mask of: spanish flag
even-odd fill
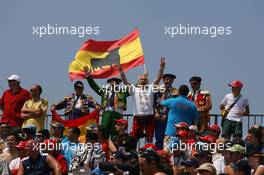
[[[117,68],[113,65],[117,64],[121,65],[121,66],[125,72],[134,67],[144,64],[144,57],[140,39],[138,29],[136,29],[126,36],[121,39],[114,41],[100,41],[90,40],[86,41],[77,53],[74,59],[69,66],[69,74],[71,80],[78,79],[84,79],[84,72],[82,72],[85,65],[92,69],[91,76],[94,78],[107,78],[119,75]]]
[[[65,129],[64,133],[66,134],[68,128],[75,126],[80,128],[81,134],[79,135],[84,135],[86,134],[86,130],[85,127],[91,125],[98,124],[99,122],[99,110],[94,110],[93,112],[86,115],[82,117],[75,119],[70,120],[66,120],[62,119],[60,115],[55,111],[51,111],[52,117],[52,123],[55,122],[60,123],[64,125]]]

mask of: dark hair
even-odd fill
[[[73,133],[77,134],[78,138],[80,135],[80,129],[78,127],[74,126],[69,128],[70,129],[71,129]]]
[[[250,134],[251,134],[258,139],[259,142],[261,142],[261,138],[262,136],[260,130],[257,128],[252,128],[247,132]]]
[[[179,91],[179,95],[181,95],[187,97],[188,93],[189,93],[189,89],[187,85],[181,85],[179,88],[178,93]]]
[[[42,137],[46,137],[44,138],[48,139],[50,138],[50,135],[49,130],[45,129],[41,129],[43,130],[40,130],[37,132],[42,134]]]
[[[98,141],[98,135],[92,131],[91,130],[87,130],[86,135],[86,139],[92,141]]]
[[[42,87],[41,86],[37,84],[36,87],[38,88],[39,94],[39,96],[42,92]]]

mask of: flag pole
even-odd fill
[[[144,70],[144,74],[147,74],[147,71],[145,63],[143,65]]]

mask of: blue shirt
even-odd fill
[[[171,98],[160,102],[160,104],[168,108],[169,108],[168,119],[167,125],[166,128],[165,135],[172,136],[176,136],[176,129],[174,125],[180,122],[185,122],[189,124],[190,125],[197,124],[198,122],[198,112],[196,107],[195,104],[185,97],[184,96],[180,96],[176,98]]]
[[[74,143],[69,140],[67,139],[69,138],[65,138],[65,139],[61,141],[61,149],[62,147],[61,153],[65,158],[67,162],[69,168],[70,164],[71,166],[72,160],[73,158],[76,153],[78,148],[80,147],[79,143]]]

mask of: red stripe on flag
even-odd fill
[[[95,52],[107,52],[113,50],[115,48],[120,47],[120,46],[133,41],[134,40],[138,37],[139,37],[139,33],[138,29],[135,29],[135,30],[126,36],[119,40],[111,41],[99,41],[91,40],[91,39],[85,42],[80,49],[81,50]]]
[[[108,67],[91,73],[92,78],[107,78],[114,77],[119,75],[119,71],[117,70],[115,66],[111,66],[113,67]],[[134,67],[136,67],[144,64],[144,56],[141,56],[137,58],[133,60],[132,60],[129,62],[120,65],[122,66],[122,67],[125,72]],[[85,79],[85,74],[82,72],[71,72],[69,75],[71,80],[80,79]]]
[[[82,117],[76,119],[70,120],[66,120],[62,119],[60,115],[55,111],[51,111],[52,115],[52,121],[54,121],[58,122],[62,124],[66,127],[78,126],[86,124],[88,121],[89,120],[96,120],[97,123],[99,123],[99,112],[98,110],[94,110],[93,112],[86,115]]]

